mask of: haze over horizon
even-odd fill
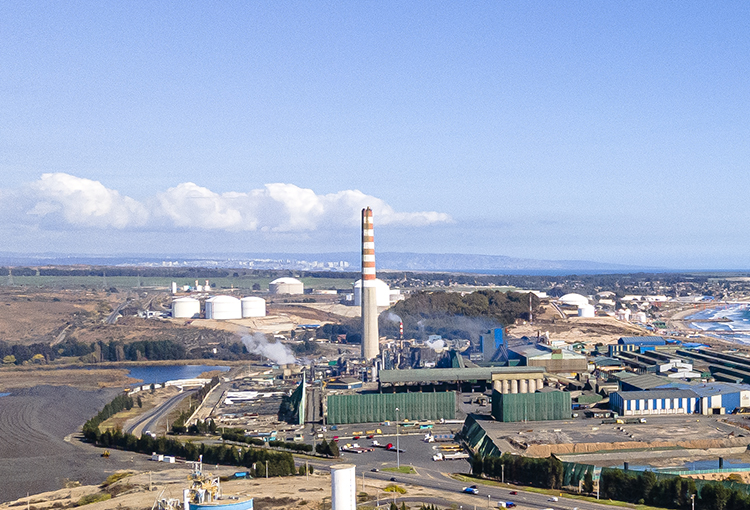
[[[483,2],[465,5],[390,2],[353,4],[259,2],[120,4],[86,2],[44,3],[10,1],[0,4],[0,175],[0,252],[93,254],[162,253],[357,252],[360,208],[373,207],[377,252],[486,254],[538,260],[570,260],[677,269],[750,269],[750,212],[745,205],[750,182],[750,37],[750,5],[742,2],[525,4]]]

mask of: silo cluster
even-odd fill
[[[245,318],[266,317],[266,302],[263,298],[251,296],[240,299],[232,296],[222,295],[216,295],[205,300],[205,319],[228,320]],[[182,297],[172,300],[172,318],[192,319],[201,317],[201,303],[198,299],[191,297]]]

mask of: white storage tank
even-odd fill
[[[261,317],[266,317],[266,301],[259,297],[249,296],[241,299],[241,312],[242,318]]]
[[[562,304],[580,307],[589,304],[589,300],[584,296],[574,293],[570,293],[565,295],[557,300]]]
[[[223,320],[239,319],[242,318],[240,299],[230,296],[221,295],[209,298],[206,302],[206,319]]]
[[[304,294],[304,286],[301,281],[290,277],[283,277],[271,281],[269,285],[269,289],[272,294]]]
[[[183,297],[172,300],[172,318],[199,318],[201,309],[200,301],[194,298],[188,297]]]
[[[385,282],[379,279],[375,279],[376,295],[376,303],[377,307],[390,307],[390,288]],[[361,280],[357,280],[353,285],[354,295],[354,306],[361,306]]]
[[[589,304],[585,304],[587,305],[580,306],[578,309],[578,317],[591,318],[595,317],[595,307]]]
[[[356,478],[355,465],[351,464],[337,464],[330,466],[331,476],[332,510],[356,510]]]

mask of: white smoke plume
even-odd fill
[[[439,352],[445,349],[446,346],[444,341],[441,339],[437,340],[427,341],[424,343],[429,347],[433,349],[434,351]]]
[[[401,317],[394,313],[389,311],[386,316],[385,318],[390,321],[399,323],[403,322],[401,318]]]
[[[295,363],[295,358],[290,349],[285,345],[280,342],[269,342],[265,335],[261,333],[255,333],[251,335],[243,335],[241,339],[248,351],[253,354],[258,354],[267,358],[279,364],[291,364]]]

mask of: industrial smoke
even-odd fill
[[[250,354],[257,354],[265,357],[279,364],[291,364],[295,363],[295,358],[290,349],[285,345],[280,342],[269,342],[266,336],[261,333],[255,333],[251,335],[243,335],[241,339]]]

